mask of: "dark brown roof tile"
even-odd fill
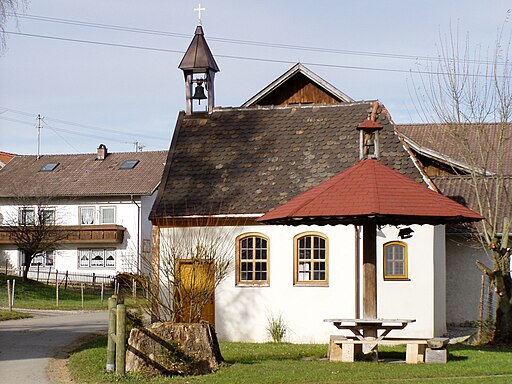
[[[207,119],[182,116],[175,133],[162,187],[150,217],[157,218],[203,214],[261,214],[320,183],[359,161],[359,134],[357,127],[368,115],[371,110],[371,101],[347,104],[262,108],[242,108],[216,109]],[[418,181],[421,177],[401,145],[388,120],[384,119],[382,123],[384,127],[380,133],[382,145],[381,155],[383,163]]]

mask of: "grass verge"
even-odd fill
[[[11,320],[21,319],[24,318],[29,318],[33,317],[32,315],[25,313],[0,309],[0,321]]]
[[[75,381],[80,384],[93,383],[98,384],[116,382],[120,383],[179,384],[188,384],[203,383],[220,384],[235,383],[239,384],[278,383],[310,384],[317,383],[380,383],[384,384],[399,383],[420,383],[431,382],[436,384],[501,383],[512,383],[512,348],[478,348],[466,346],[458,346],[450,348],[450,359],[448,364],[439,365],[433,364],[410,365],[397,363],[377,363],[367,362],[345,363],[333,363],[325,361],[326,345],[301,345],[278,343],[255,344],[249,343],[221,343],[221,349],[226,362],[218,372],[209,375],[193,377],[148,377],[141,374],[128,374],[123,379],[104,372],[106,352],[106,336],[83,346],[71,356],[68,366]],[[405,348],[387,348],[379,354],[381,358],[395,358],[400,355],[403,359]]]
[[[0,306],[8,306],[7,291],[7,287],[6,280],[16,280],[15,287],[15,292],[14,307],[20,308],[41,309],[52,309],[75,310],[85,309],[90,310],[107,309],[107,299],[105,296],[104,303],[101,302],[101,298],[99,293],[93,294],[84,294],[84,304],[82,308],[81,292],[69,290],[59,289],[59,304],[57,308],[56,299],[56,288],[33,280],[22,281],[20,277],[0,275]]]

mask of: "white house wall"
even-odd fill
[[[152,196],[137,197],[134,202],[129,198],[93,199],[95,200],[77,199],[62,201],[57,204],[48,205],[48,208],[56,208],[56,225],[79,225],[79,207],[95,207],[95,223],[99,223],[99,213],[100,207],[115,207],[116,213],[115,224],[125,227],[123,244],[98,244],[62,244],[55,252],[54,266],[52,268],[61,271],[92,273],[107,275],[114,275],[118,272],[134,272],[138,271],[137,252],[142,252],[142,241],[139,245],[139,231],[142,235],[142,238],[151,239],[151,225],[148,216],[156,194],[155,192]],[[78,259],[78,249],[115,249],[115,267],[104,267],[100,268],[88,267],[80,267]],[[17,220],[19,207],[2,202],[0,208],[5,223]],[[5,246],[0,248],[9,258],[11,264],[18,269],[21,265],[21,254],[12,246]],[[140,206],[140,215],[138,211]]]
[[[491,265],[487,256],[483,250],[477,244],[468,242],[467,238],[459,236],[448,236],[446,243],[447,265],[447,295],[446,299],[449,310],[447,314],[447,322],[457,325],[462,325],[469,322],[476,322],[479,318],[479,312],[481,289],[481,282],[482,274],[476,267],[476,261],[480,260],[488,265]]]
[[[446,331],[446,325],[444,305],[444,242],[438,235],[445,232],[443,226],[436,227],[425,225],[423,226],[410,226],[414,230],[412,238],[401,240],[408,245],[408,280],[404,281],[383,280],[382,248],[386,242],[398,240],[398,229],[394,227],[387,227],[382,230],[383,234],[378,239],[377,273],[378,277],[378,317],[390,319],[396,318],[415,319],[414,323],[408,325],[404,331],[394,331],[390,334],[397,337],[402,333],[412,337],[431,337],[443,335]],[[435,244],[436,238],[440,240],[439,244]]]
[[[150,269],[150,260],[152,252],[152,229],[153,227],[149,217],[153,204],[156,198],[157,192],[155,192],[149,196],[142,196],[140,203],[141,207],[141,230],[140,237],[141,235],[140,248],[140,252],[141,258],[140,267],[142,274],[149,274]]]
[[[217,287],[215,301],[215,326],[220,340],[265,342],[270,340],[266,327],[272,317],[281,316],[288,328],[286,340],[295,343],[325,343],[331,334],[341,333],[330,323],[326,323],[323,319],[336,318],[356,318],[355,280],[355,231],[353,226],[281,226],[262,225],[246,227],[223,227],[232,237],[233,266],[235,262],[235,242],[238,235],[251,232],[261,233],[269,238],[270,282],[269,286],[236,286],[235,270]],[[430,226],[413,226],[413,237],[404,241],[408,244],[409,264],[409,279],[405,281],[383,281],[383,246],[385,242],[398,240],[398,228],[386,227],[379,232],[377,251],[378,317],[391,319],[404,318],[417,320],[403,331],[395,331],[394,337],[432,337],[438,332],[443,332],[445,325],[444,311],[438,301],[443,293],[442,288],[436,296],[436,285],[440,284],[434,280],[435,265],[434,258],[441,262],[444,258],[444,247],[433,248],[435,234],[441,230]],[[294,263],[293,239],[296,235],[310,231],[323,233],[328,239],[328,286],[293,286]],[[162,228],[161,239],[165,239],[171,230]],[[161,246],[161,259],[165,255]]]

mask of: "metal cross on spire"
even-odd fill
[[[193,10],[198,12],[198,21],[199,25],[202,25],[201,12],[201,11],[205,11],[205,8],[202,8],[200,2],[197,9],[196,7],[195,9]]]

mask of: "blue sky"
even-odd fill
[[[41,133],[41,154],[60,153],[94,152],[100,143],[105,143],[111,152],[133,151],[135,141],[145,145],[144,150],[168,149],[178,112],[185,108],[183,74],[177,67],[197,25],[197,1],[69,0],[32,0],[17,24],[10,22],[7,29],[12,32],[51,37],[45,38],[8,34],[7,39],[8,48],[0,58],[0,151],[34,155],[37,150],[37,114],[44,117]],[[491,48],[512,4],[508,1],[418,1],[414,0],[378,1],[268,1],[202,0],[205,36],[221,70],[216,79],[216,105],[221,106],[239,106],[298,61],[304,63],[314,72],[356,100],[380,100],[386,105],[397,123],[420,122],[411,95],[411,71],[426,69],[432,64],[425,57],[437,57],[440,36],[448,34],[450,25],[462,34],[468,33],[471,44]],[[87,26],[83,23],[102,24],[103,28]],[[61,39],[89,41],[94,43],[83,43]],[[139,48],[126,48],[117,45],[128,45]],[[511,31],[508,20],[506,30]]]

